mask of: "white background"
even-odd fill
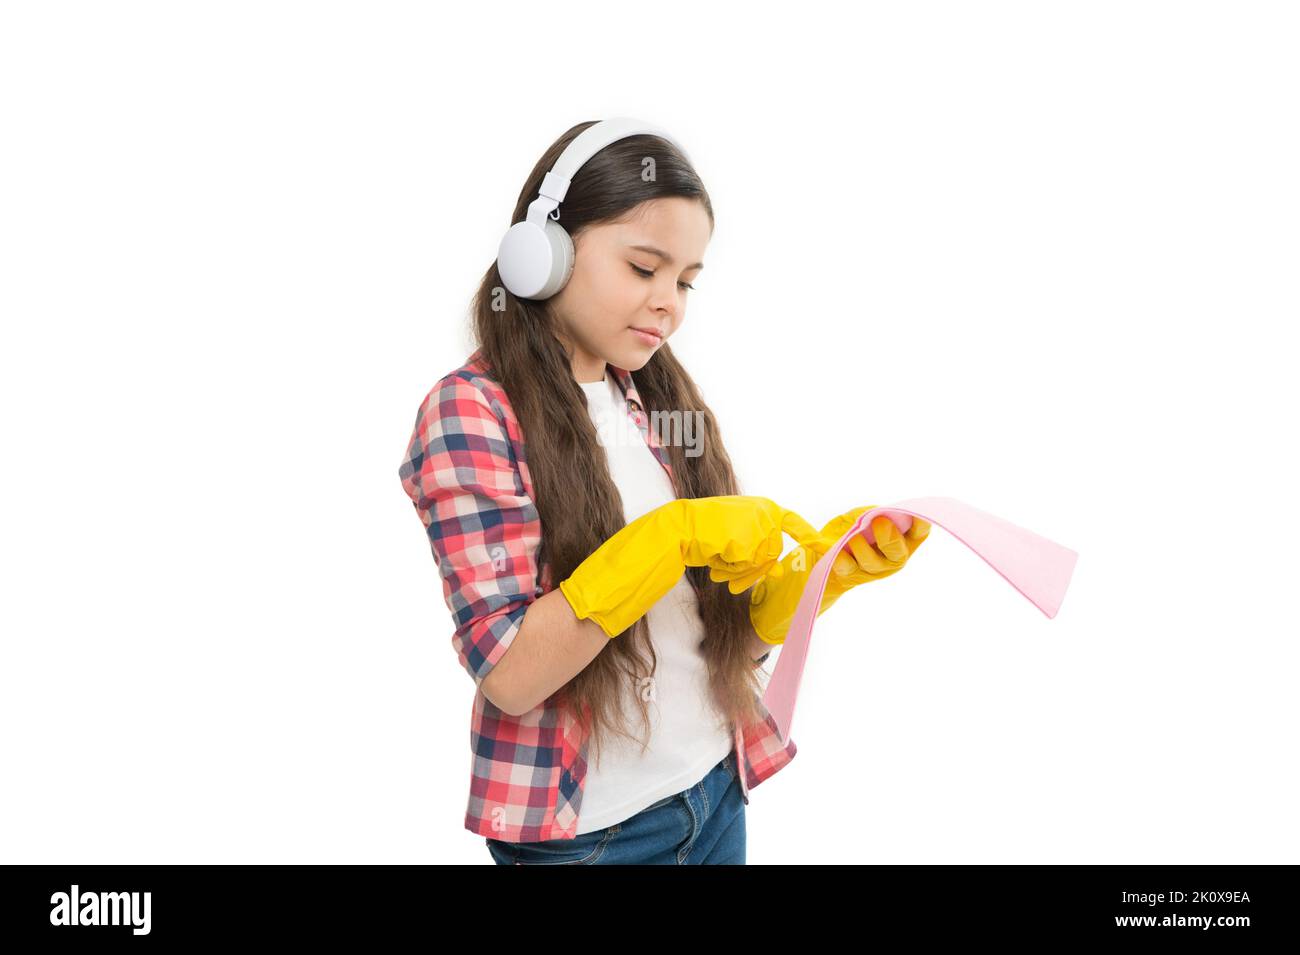
[[[931,494],[954,496],[1078,550],[1081,558],[1059,616],[1050,621],[958,541],[938,530],[903,573],[849,595],[820,621],[793,729],[797,758],[751,793],[748,862],[1251,863],[1298,862],[1295,352],[1300,209],[1296,14],[1286,4],[1174,3],[468,5],[227,3],[7,4],[0,16],[0,232],[5,450],[0,861],[26,863],[491,862],[481,838],[465,830],[472,682],[458,663],[430,545],[396,474],[422,397],[469,354],[468,299],[494,256],[522,182],[542,151],[575,122],[627,114],[664,126],[688,147],[715,205],[717,227],[674,349],[704,388],[745,486],[820,523],[851,507]]]

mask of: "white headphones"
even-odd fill
[[[598,122],[584,130],[569,144],[543,179],[538,197],[530,203],[525,219],[511,226],[499,244],[497,269],[506,288],[519,299],[544,300],[560,292],[572,274],[575,258],[572,239],[564,228],[558,224],[558,208],[565,196],[573,178],[584,163],[606,146],[619,139],[638,134],[652,134],[666,139],[686,156],[684,148],[660,129],[629,117],[620,117]]]

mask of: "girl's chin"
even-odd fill
[[[630,371],[636,371],[643,367],[654,354],[654,350],[643,348],[625,349],[618,350],[610,360],[610,363],[620,368]]]

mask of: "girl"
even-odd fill
[[[793,740],[783,743],[761,700],[757,669],[783,637],[807,572],[865,507],[841,515],[819,531],[766,498],[742,496],[716,420],[667,342],[681,325],[714,225],[710,199],[684,154],[665,136],[610,133],[611,142],[582,163],[562,197],[562,222],[574,245],[573,270],[558,292],[534,299],[509,293],[496,262],[483,277],[473,304],[476,351],[435,385],[422,403],[399,477],[426,528],[455,625],[453,646],[476,685],[470,736],[472,759],[466,827],[481,836],[498,864],[744,864],[747,791],[789,763],[797,751]],[[929,529],[919,520],[905,537],[882,517],[873,523],[879,550],[857,537],[839,559],[822,610],[851,586],[898,571]],[[511,220],[518,224],[566,147],[592,122],[571,128],[545,152],[524,184]],[[781,561],[783,530],[801,545]],[[674,427],[651,427],[651,411]]]

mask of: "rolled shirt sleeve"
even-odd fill
[[[422,403],[408,449],[399,471],[401,482],[425,527],[442,581],[445,601],[453,616],[453,643],[461,663],[479,685],[510,646],[532,601],[536,599],[541,525],[537,509],[526,489],[506,428],[486,395],[473,381],[454,373],[438,383]]]

